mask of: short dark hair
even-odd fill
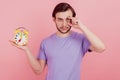
[[[64,12],[70,9],[72,11],[73,15],[72,17],[75,17],[76,15],[75,11],[71,6],[70,4],[63,2],[58,4],[57,4],[54,9],[52,15],[52,17],[55,17],[56,15],[56,13],[60,12]]]

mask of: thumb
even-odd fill
[[[69,26],[74,26],[70,23],[68,23]]]

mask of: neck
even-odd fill
[[[58,31],[56,33],[57,36],[61,37],[65,38],[63,37],[68,37],[70,35],[71,31],[68,32],[64,34]]]

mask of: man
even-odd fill
[[[18,46],[12,42],[13,45],[26,51],[28,58],[29,61],[33,69],[37,74],[41,73],[44,69],[47,64],[48,68],[48,73],[46,79],[47,80],[80,80],[80,65],[83,57],[87,51],[95,51],[100,53],[104,51],[105,50],[105,46],[101,40],[94,34],[83,24],[81,23],[79,19],[76,18],[76,14],[73,8],[67,3],[59,3],[54,9],[52,14],[53,20],[55,23],[57,30],[57,32],[53,34],[49,37],[43,40],[41,43],[40,50],[37,59],[34,57],[27,46]],[[73,31],[71,31],[71,27],[75,28],[81,31],[82,31],[82,33],[78,33]]]

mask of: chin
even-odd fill
[[[59,31],[63,34],[65,34],[70,32],[70,30],[65,30],[67,31]]]

